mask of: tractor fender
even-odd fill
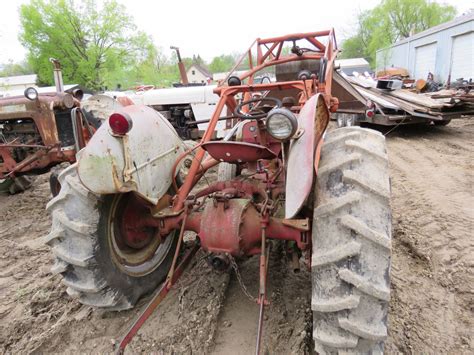
[[[146,106],[136,105],[132,105],[119,108],[119,111],[129,115],[133,123],[131,130],[124,136],[113,135],[106,119],[93,136],[88,144],[78,155],[78,171],[79,179],[86,188],[97,194],[111,194],[135,191],[145,199],[154,204],[166,193],[172,183],[172,168],[179,155],[185,151],[185,146],[170,123],[158,112]]]
[[[286,187],[285,214],[285,218],[289,219],[295,217],[304,204],[312,189],[314,175],[318,165],[320,147],[323,135],[329,121],[330,115],[323,94],[316,94],[306,101],[297,118],[298,122],[298,128],[301,132],[298,137],[291,142],[287,166]]]

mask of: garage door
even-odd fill
[[[453,37],[452,53],[451,72],[451,80],[454,81],[459,78],[469,79],[470,78],[474,78],[474,32],[470,32],[470,33]]]
[[[435,73],[436,58],[436,54],[437,42],[426,45],[420,46],[415,48],[415,69],[414,71],[415,79],[426,79],[429,72]]]

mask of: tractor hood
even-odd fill
[[[124,136],[112,135],[108,120],[104,122],[93,136],[89,143],[80,153],[78,157],[78,170],[79,178],[86,188],[97,194],[113,194],[134,191],[150,202],[154,204],[163,196],[172,184],[172,168],[177,158],[185,149],[183,143],[170,123],[158,112],[146,106],[131,105],[119,109],[132,119],[133,125],[130,131]]]

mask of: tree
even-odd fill
[[[26,48],[28,52],[28,61],[38,75],[39,82],[51,85],[53,81],[52,68],[48,58],[54,57],[62,62],[64,82],[77,83],[93,89],[98,89],[106,85],[115,86],[111,81],[126,77],[126,73],[133,70],[135,66],[149,59],[151,54],[155,49],[149,37],[142,32],[138,31],[135,25],[126,12],[124,6],[119,4],[114,0],[105,0],[98,6],[95,0],[76,1],[72,0],[32,0],[30,4],[22,5],[20,9],[20,19],[22,27],[20,35],[20,41]]]
[[[372,10],[362,12],[358,15],[357,20],[356,33],[351,37],[345,40],[342,46],[342,51],[341,58],[363,57],[370,61],[372,65],[375,64],[375,55],[377,50],[384,48],[397,41],[452,19],[456,14],[456,10],[453,6],[443,5],[425,0],[382,0],[382,2]]]
[[[218,56],[213,58],[213,59],[209,65],[209,70],[213,73],[226,72],[230,70],[231,70],[235,63],[235,57],[231,55],[226,55],[225,54]]]
[[[199,54],[196,56],[197,55],[193,55],[192,62],[193,63],[200,65],[205,66],[205,61],[201,58]]]
[[[0,77],[14,76],[32,74],[34,73],[34,71],[28,63],[24,61],[15,63],[16,62],[10,61],[9,62],[1,66],[2,68],[0,71]]]

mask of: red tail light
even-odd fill
[[[375,110],[371,109],[370,110],[366,110],[366,116],[369,118],[373,118],[375,114]]]
[[[130,131],[133,126],[133,123],[131,119],[128,114],[122,113],[113,113],[109,118],[109,125],[113,133],[117,135],[124,135]]]

